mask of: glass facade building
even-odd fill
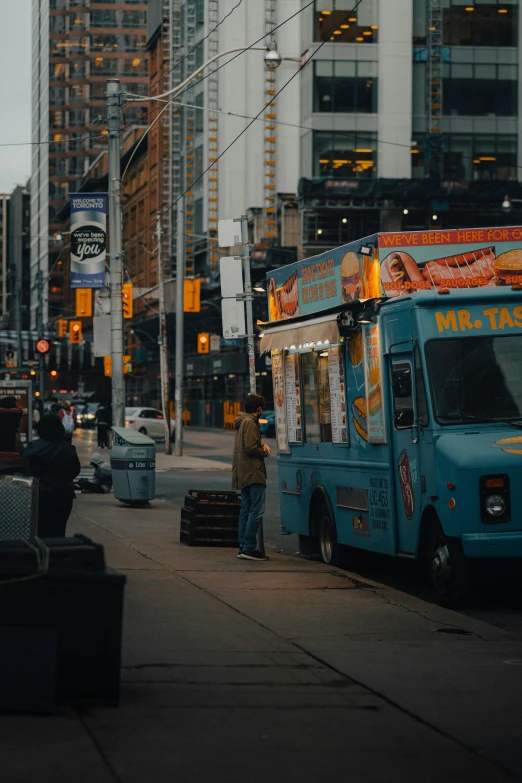
[[[516,184],[521,178],[522,126],[520,122],[522,64],[520,58],[522,0],[367,0],[353,13],[345,0],[317,0],[314,7],[303,14],[301,48],[307,58],[321,47],[314,57],[313,68],[303,70],[301,81],[301,172],[303,179],[324,178],[325,203],[333,210],[332,194],[336,180],[342,180],[346,196],[343,203],[358,207],[357,217],[323,215],[317,211],[304,212],[303,239],[317,249],[335,237],[351,238],[350,223],[359,231],[363,223],[374,231],[373,213],[364,218],[364,199],[354,199],[363,182],[422,180],[433,177],[429,165],[428,113],[432,56],[429,45],[434,9],[439,9],[440,49],[440,129],[442,166],[437,175],[442,183],[502,182]],[[436,211],[427,196],[424,222],[410,228],[425,228]]]

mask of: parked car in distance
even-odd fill
[[[129,407],[125,409],[125,427],[131,428],[140,432],[154,439],[164,439],[165,433],[165,426],[163,414],[159,409],[147,407]],[[174,429],[174,422],[172,422],[172,432]]]
[[[91,428],[95,426],[96,413],[99,406],[99,402],[89,402],[84,404],[76,403],[74,407],[75,407],[77,415],[77,426],[85,428]]]
[[[261,434],[267,437],[275,437],[276,432],[275,425],[275,413],[272,409],[263,411],[259,420]]]

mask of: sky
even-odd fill
[[[0,0],[0,145],[10,143],[31,142],[31,0]],[[24,185],[31,173],[31,146],[0,147],[0,193],[10,193],[17,184]]]

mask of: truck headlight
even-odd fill
[[[510,487],[509,476],[505,474],[497,475],[482,476],[479,481],[480,493],[480,501],[482,522],[488,524],[509,522],[511,516],[510,499]]]
[[[500,495],[496,494],[487,497],[485,501],[485,508],[488,514],[493,517],[501,516],[505,512],[506,506],[504,498]]]

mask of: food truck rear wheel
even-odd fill
[[[318,510],[318,523],[317,527],[319,535],[320,554],[322,559],[325,564],[335,566],[340,565],[340,548],[337,542],[334,520],[332,518],[327,507],[323,503]]]
[[[460,540],[446,536],[440,527],[434,527],[430,541],[428,564],[431,582],[438,595],[441,604],[448,607],[463,607],[470,603],[473,591],[473,581],[469,562],[464,554]]]

